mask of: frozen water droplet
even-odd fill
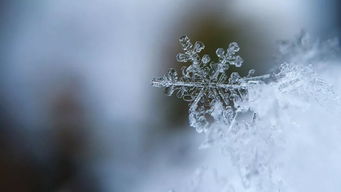
[[[236,56],[234,63],[235,66],[237,67],[241,67],[243,62],[244,62],[242,58],[240,56]]]
[[[180,53],[179,52],[176,56],[176,60],[179,62],[188,62],[190,60],[190,56],[186,54]]]
[[[209,55],[205,54],[202,58],[202,62],[205,64],[209,63],[210,62],[210,58]]]
[[[240,49],[239,45],[237,44],[239,43],[233,42],[231,43],[230,43],[227,51],[233,54],[239,51]]]
[[[194,47],[194,51],[197,53],[201,52],[205,47],[205,46],[202,42],[198,41],[196,43],[195,41]]]
[[[216,53],[219,58],[223,58],[225,53],[225,52],[223,48],[218,48],[216,51]]]

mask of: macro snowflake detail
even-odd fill
[[[215,51],[219,61],[211,61],[210,55],[205,54],[201,58],[199,54],[206,46],[201,42],[197,41],[193,44],[187,36],[183,36],[179,40],[184,53],[178,53],[176,57],[177,61],[183,63],[189,62],[190,65],[181,67],[181,75],[179,75],[175,69],[170,69],[167,74],[159,78],[152,79],[152,85],[156,87],[164,87],[166,95],[171,96],[175,92],[177,97],[189,102],[189,117],[190,125],[195,128],[199,133],[206,132],[212,120],[221,120],[231,128],[240,112],[249,110],[241,104],[248,99],[248,90],[251,86],[264,83],[264,80],[269,79],[271,75],[253,76],[255,70],[251,69],[246,77],[241,77],[238,72],[228,73],[230,66],[241,67],[243,63],[242,57],[237,54],[240,49],[239,45],[235,42],[230,43],[227,49],[219,48]],[[219,108],[219,114],[213,112]]]
[[[236,72],[230,72],[231,70],[242,66],[244,60],[237,54],[240,49],[237,43],[231,42],[226,49],[220,48],[216,50],[217,61],[212,61],[208,55],[199,55],[205,47],[203,43],[198,41],[193,44],[187,36],[181,37],[180,42],[183,52],[176,55],[178,62],[190,64],[182,67],[180,75],[175,69],[170,69],[167,74],[152,81],[153,86],[165,88],[166,94],[170,96],[175,94],[189,103],[189,117],[190,125],[196,128],[197,132],[206,134],[199,148],[219,147],[221,152],[229,159],[221,159],[222,165],[230,163],[235,169],[228,168],[226,175],[228,179],[222,183],[217,180],[214,186],[205,184],[209,174],[200,174],[195,177],[196,182],[185,192],[214,191],[257,191],[261,192],[290,191],[290,187],[294,186],[290,179],[282,172],[291,166],[292,162],[287,162],[286,155],[291,157],[291,151],[295,151],[298,145],[289,143],[301,142],[300,138],[296,136],[299,130],[306,129],[307,133],[318,124],[326,128],[339,130],[339,123],[330,124],[329,119],[335,118],[332,122],[340,122],[341,104],[340,98],[333,87],[319,76],[324,64],[339,63],[341,54],[337,41],[331,40],[324,42],[314,41],[303,32],[295,41],[284,41],[279,44],[277,59],[273,64],[274,68],[272,73],[254,77],[255,70],[250,70],[246,76],[241,76]],[[215,168],[207,168],[203,172],[215,172]],[[321,124],[321,120],[326,122]]]

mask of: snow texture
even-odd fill
[[[192,44],[187,36],[180,37],[180,43],[184,52],[177,55],[177,61],[182,62],[190,62],[190,66],[183,66],[180,78],[174,69],[170,69],[168,73],[160,78],[153,79],[152,84],[157,87],[164,87],[167,95],[172,95],[175,91],[178,98],[182,98],[190,103],[189,110],[190,125],[196,128],[197,132],[205,134],[205,139],[200,147],[205,148],[216,146],[228,157],[231,163],[237,170],[235,176],[231,173],[224,176],[231,176],[220,186],[221,181],[215,178],[215,187],[203,187],[205,172],[214,171],[207,168],[199,170],[194,179],[196,184],[189,191],[222,191],[226,192],[243,191],[271,192],[278,191],[299,191],[300,186],[287,177],[288,161],[288,150],[290,142],[297,142],[294,131],[311,130],[317,123],[312,119],[333,119],[328,127],[335,127],[341,114],[340,101],[332,86],[320,78],[314,69],[320,69],[322,63],[331,58],[339,52],[337,40],[329,40],[323,43],[312,40],[307,34],[303,34],[294,41],[284,41],[280,43],[278,59],[280,66],[274,73],[260,76],[252,76],[255,71],[251,69],[246,77],[242,77],[234,71],[227,77],[229,66],[242,67],[243,60],[240,56],[236,55],[240,48],[236,42],[230,43],[227,49],[218,48],[216,52],[218,58],[217,62],[212,61],[208,55],[200,57],[199,53],[205,48],[204,44],[198,41]]]

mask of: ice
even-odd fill
[[[253,191],[257,192],[298,191],[295,183],[290,177],[286,177],[286,169],[296,162],[288,162],[289,157],[283,158],[284,155],[290,156],[290,151],[295,151],[296,146],[289,142],[300,142],[298,131],[309,130],[317,124],[326,129],[333,128],[332,132],[338,132],[339,119],[341,115],[340,98],[335,92],[333,87],[319,77],[318,70],[322,68],[320,64],[332,59],[335,52],[339,53],[338,45],[336,40],[329,40],[325,42],[313,41],[307,34],[302,34],[294,41],[281,41],[279,48],[279,54],[277,58],[278,68],[274,73],[254,76],[255,70],[251,69],[246,76],[242,76],[237,72],[230,72],[230,66],[241,67],[244,61],[237,53],[241,49],[236,42],[229,43],[227,50],[220,48],[216,49],[217,61],[212,61],[208,55],[200,57],[199,53],[205,48],[204,44],[200,42],[191,43],[190,39],[186,36],[181,37],[179,41],[184,52],[177,55],[177,61],[182,62],[190,62],[190,65],[183,66],[179,75],[173,68],[164,77],[152,79],[153,86],[165,88],[167,96],[176,93],[177,97],[189,102],[189,123],[197,132],[205,135],[205,139],[200,148],[207,148],[218,146],[229,159],[233,166],[237,168],[237,173],[225,175],[235,179],[236,175],[240,182],[226,183],[221,187],[221,191]],[[200,178],[196,180],[196,186],[205,180],[202,172]],[[322,118],[335,119],[328,122],[321,122]],[[194,191],[206,191],[204,185]]]
[[[236,112],[239,108],[237,103],[241,102],[247,99],[247,88],[257,83],[262,83],[262,77],[253,79],[249,79],[253,74],[255,70],[251,70],[247,77],[242,77],[236,72],[231,73],[230,77],[227,76],[230,65],[234,65],[237,67],[241,67],[243,62],[242,58],[236,54],[240,49],[237,43],[233,42],[229,44],[225,52],[223,48],[218,48],[216,53],[220,61],[208,63],[212,60],[207,54],[200,58],[199,53],[204,49],[205,45],[201,42],[197,41],[193,45],[187,36],[183,36],[179,40],[184,53],[178,53],[176,57],[178,62],[191,62],[191,65],[182,67],[182,76],[179,78],[175,70],[170,70],[166,76],[159,78],[153,80],[152,85],[159,87],[165,87],[166,93],[168,95],[172,95],[175,91],[178,98],[182,98],[190,103],[189,115],[190,119],[190,125],[194,127],[198,132],[206,132],[210,124],[208,116],[212,117],[211,113],[214,107],[214,104],[220,102],[224,110],[228,111],[228,114],[236,114]],[[233,119],[233,115],[226,115],[230,118],[223,121],[228,125],[229,125]],[[216,116],[212,118],[221,118]]]

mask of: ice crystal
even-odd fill
[[[263,80],[268,79],[271,75],[253,76],[255,70],[251,69],[246,77],[241,77],[238,72],[228,73],[230,66],[241,67],[243,63],[243,59],[237,54],[240,49],[239,45],[235,42],[230,43],[226,49],[219,48],[215,51],[219,61],[211,61],[210,56],[206,54],[200,57],[199,53],[206,47],[202,42],[197,41],[193,44],[187,36],[184,36],[179,39],[183,52],[177,54],[176,58],[178,62],[186,63],[189,62],[189,66],[182,66],[180,76],[175,69],[170,69],[167,74],[160,78],[153,79],[152,84],[156,87],[164,87],[166,94],[170,96],[175,92],[177,97],[189,102],[189,119],[191,127],[195,127],[198,132],[206,132],[212,120],[223,120],[225,124],[231,126],[236,118],[238,113],[249,109],[243,108],[242,103],[248,99],[248,89],[253,85],[263,83]],[[218,114],[214,112],[216,108],[220,109]]]
[[[321,104],[321,106],[328,106],[329,110],[339,107],[340,99],[334,91],[332,86],[331,86],[324,80],[320,78],[316,71],[322,71],[326,64],[329,64],[338,61],[340,50],[338,40],[337,38],[330,39],[325,41],[318,41],[312,38],[310,35],[303,31],[294,41],[281,41],[279,45],[279,52],[278,57],[281,64],[279,68],[279,71],[276,75],[278,89],[283,93],[294,93],[296,98],[304,98],[317,103]],[[325,102],[334,102],[333,108]]]
[[[325,108],[328,115],[340,116],[340,100],[330,85],[320,78],[314,69],[319,67],[321,63],[331,60],[334,52],[339,52],[336,40],[330,40],[324,43],[313,41],[305,33],[294,41],[284,41],[280,43],[279,68],[273,73],[260,76],[253,76],[255,70],[250,70],[247,76],[243,77],[236,72],[229,72],[230,66],[241,67],[244,60],[237,54],[240,49],[237,43],[230,43],[226,49],[220,48],[216,49],[217,61],[212,61],[208,55],[199,56],[205,45],[200,42],[191,43],[187,36],[180,38],[180,43],[184,52],[177,55],[177,61],[191,63],[187,66],[183,66],[179,76],[175,69],[170,69],[168,73],[160,78],[153,79],[152,84],[157,87],[164,87],[167,95],[175,94],[189,103],[189,113],[190,125],[196,128],[197,132],[204,132],[206,137],[200,148],[205,148],[216,145],[220,146],[223,152],[231,159],[231,163],[236,167],[240,182],[225,183],[228,191],[246,191],[253,190],[262,192],[285,191],[286,184],[280,173],[280,165],[286,164],[279,158],[285,147],[286,137],[287,132],[301,129],[304,125],[300,125],[297,121],[309,121],[313,120],[304,114],[308,111],[319,114],[321,108]],[[199,183],[203,181],[205,174],[201,174]],[[201,191],[212,191],[200,186]]]

